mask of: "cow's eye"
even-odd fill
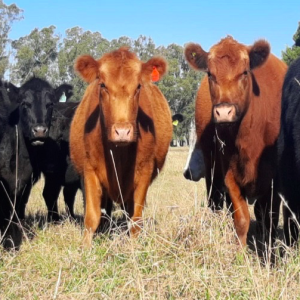
[[[100,85],[101,88],[106,88],[106,85],[102,82]]]
[[[138,90],[140,90],[141,86],[141,84],[138,84],[137,89]]]
[[[248,75],[248,71],[246,69],[243,73],[243,75]]]

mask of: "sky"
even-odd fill
[[[205,0],[154,0],[150,1],[124,0],[79,0],[3,0],[6,5],[14,3],[23,10],[24,19],[13,24],[9,37],[14,40],[27,35],[35,28],[41,29],[52,25],[56,26],[56,33],[63,36],[67,29],[78,26],[87,31],[100,32],[102,37],[110,41],[125,36],[135,40],[141,35],[151,38],[157,47],[162,45],[167,46],[174,43],[183,46],[190,41],[200,44],[204,50],[208,51],[212,46],[228,35],[230,35],[243,44],[250,45],[259,39],[265,39],[270,43],[272,52],[281,59],[281,52],[294,44],[293,37],[300,21],[300,0]]]

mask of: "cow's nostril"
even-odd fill
[[[216,110],[217,115],[220,116],[220,114],[218,110]]]

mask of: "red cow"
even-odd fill
[[[218,208],[222,207],[224,200],[232,205],[234,213],[234,223],[238,237],[242,245],[245,245],[250,223],[250,218],[246,198],[249,202],[255,200],[255,213],[264,241],[268,241],[269,230],[272,229],[272,239],[274,239],[278,221],[280,201],[276,188],[276,150],[275,143],[279,134],[281,103],[281,90],[287,67],[283,62],[270,53],[270,46],[265,40],[256,41],[252,46],[246,46],[235,41],[232,37],[228,36],[212,47],[209,52],[205,52],[198,44],[188,44],[185,49],[185,56],[190,65],[197,70],[201,70],[207,73],[200,86],[197,94],[195,112],[197,140],[195,147],[203,152],[205,167],[205,174],[207,189],[209,193],[209,205]],[[274,178],[274,189],[271,187]]]
[[[85,209],[85,231],[83,244],[90,248],[93,235],[99,225],[101,217],[101,207],[112,201],[119,203],[124,207],[132,221],[130,232],[134,237],[139,233],[142,220],[142,212],[144,207],[148,187],[163,167],[172,135],[172,122],[170,110],[167,102],[158,87],[151,82],[159,79],[166,71],[166,61],[159,57],[155,57],[144,63],[139,60],[134,53],[129,52],[125,47],[104,55],[98,60],[86,55],[78,58],[75,64],[75,69],[89,85],[77,110],[71,125],[70,134],[70,148],[71,158],[76,168],[84,179]]]

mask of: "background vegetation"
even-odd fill
[[[104,53],[118,48],[122,46],[127,46],[138,55],[141,60],[146,61],[154,55],[162,55],[168,60],[169,72],[158,84],[168,101],[173,113],[182,113],[185,121],[177,126],[173,137],[179,141],[189,141],[190,128],[194,125],[194,100],[198,85],[204,75],[189,68],[183,56],[183,46],[173,44],[166,46],[156,46],[151,37],[139,36],[135,41],[125,36],[114,39],[110,41],[106,39],[98,32],[85,31],[79,27],[68,28],[63,36],[55,33],[55,26],[39,29],[34,29],[27,35],[11,42],[9,35],[12,23],[22,19],[22,11],[14,4],[8,6],[0,0],[0,78],[7,78],[16,85],[20,85],[33,76],[44,78],[54,85],[59,85],[64,82],[72,84],[74,88],[73,101],[80,101],[86,86],[84,82],[74,73],[73,67],[75,59],[81,54],[89,54],[96,58],[101,57]],[[289,64],[300,55],[300,22],[298,28],[293,38],[296,44],[282,52],[283,60]]]

